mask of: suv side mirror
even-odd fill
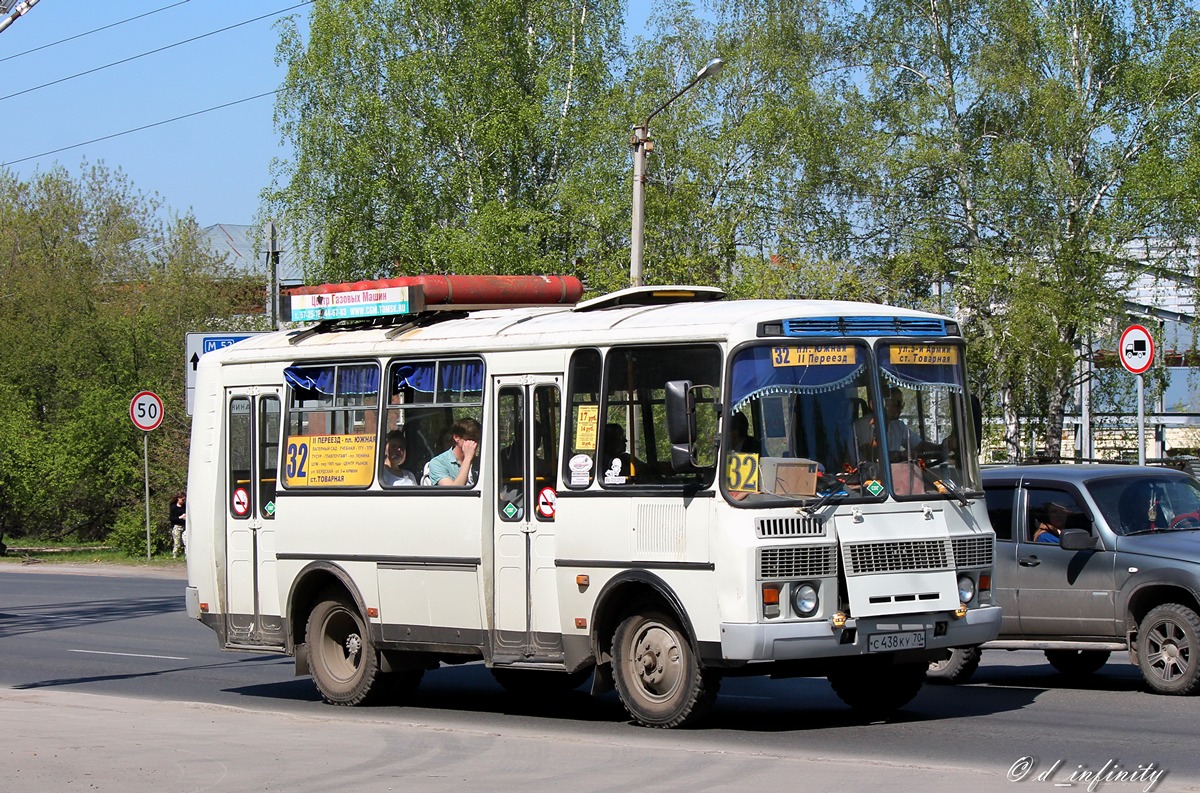
[[[1096,545],[1096,538],[1084,529],[1067,529],[1061,534],[1060,545],[1064,550],[1069,550],[1073,551],[1094,549]]]

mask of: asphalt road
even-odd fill
[[[1038,653],[988,652],[971,686],[927,686],[911,705],[888,722],[864,723],[840,703],[823,680],[729,679],[711,716],[698,729],[663,732],[631,726],[614,695],[592,698],[581,689],[550,701],[532,701],[506,693],[479,664],[445,668],[427,674],[414,703],[406,707],[336,708],[321,703],[309,679],[293,677],[291,660],[280,656],[221,652],[213,633],[185,616],[182,577],[154,578],[105,569],[29,571],[0,564],[0,790],[190,791],[195,790],[501,790],[521,787],[608,791],[631,786],[699,790],[905,790],[956,791],[1072,789],[1097,791],[1200,790],[1200,755],[1195,749],[1200,698],[1160,697],[1145,692],[1136,669],[1118,658],[1089,680],[1073,682],[1055,672]]]

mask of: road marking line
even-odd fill
[[[92,650],[71,649],[67,652],[90,654],[96,654],[116,656],[133,657],[172,660],[187,660],[187,657],[156,655],[115,652],[96,651]]]

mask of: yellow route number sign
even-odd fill
[[[756,493],[759,489],[759,454],[733,454],[728,457],[727,472],[727,489],[733,492],[741,492]]]
[[[372,482],[375,458],[375,436],[371,434],[333,435],[293,436],[288,439],[285,454],[285,483],[290,487],[369,486]]]
[[[856,347],[848,345],[832,345],[777,347],[772,347],[772,366],[777,367],[799,367],[848,365],[856,363]]]

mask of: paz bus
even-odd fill
[[[481,663],[508,689],[532,694],[572,689],[590,680],[593,694],[615,689],[633,721],[651,727],[676,727],[700,720],[726,676],[824,676],[846,705],[886,715],[917,695],[930,662],[995,637],[1001,616],[990,591],[994,538],[983,502],[962,334],[949,317],[878,305],[804,300],[731,300],[711,286],[637,287],[582,301],[579,280],[557,276],[421,276],[303,288],[291,296],[291,320],[311,324],[248,339],[199,359],[189,469],[188,614],[214,630],[223,649],[287,653],[329,703],[347,705],[404,696],[444,664]],[[463,485],[428,474],[439,460],[468,466]],[[395,456],[410,475],[395,483]],[[463,437],[477,433],[473,460]]]

